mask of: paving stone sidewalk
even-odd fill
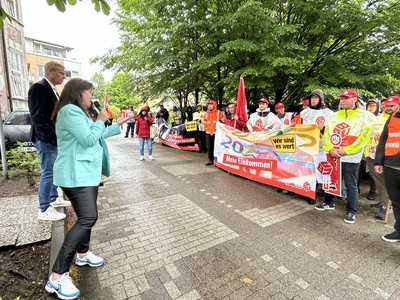
[[[99,191],[99,219],[92,233],[92,250],[106,259],[105,267],[97,269],[81,268],[81,299],[304,299],[400,299],[400,245],[383,243],[379,236],[390,231],[390,226],[374,221],[368,209],[362,209],[354,226],[343,223],[343,208],[339,206],[336,211],[318,212],[303,199],[299,197],[277,193],[276,189],[258,184],[226,173],[213,167],[205,167],[206,158],[204,154],[182,152],[155,144],[154,161],[139,161],[137,141],[116,137],[109,141],[112,160],[112,176]]]
[[[26,196],[4,197],[0,198],[0,247],[11,246],[20,246],[36,242],[47,240],[51,239],[51,222],[42,222],[37,219],[37,214],[38,210],[37,205],[37,195],[28,195]]]

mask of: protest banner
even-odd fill
[[[329,154],[323,153],[325,152],[320,152],[318,156],[316,156],[315,163],[316,168],[317,182],[322,184],[322,189],[327,193],[340,197],[342,193],[342,175],[341,160],[333,157]]]
[[[158,135],[159,141],[163,144],[176,149],[186,151],[190,151],[199,152],[200,150],[199,146],[197,142],[197,135],[198,133],[196,124],[196,131],[193,131],[193,126],[189,125],[191,130],[192,131],[187,131],[185,124],[180,125],[172,127],[170,127],[167,123],[163,123],[158,126]]]
[[[215,165],[220,168],[232,173],[261,183],[273,186],[293,192],[315,200],[316,192],[316,181],[315,158],[319,153],[320,132],[316,125],[298,125],[279,131],[271,133],[263,132],[243,132],[217,122],[217,128],[215,141],[214,156],[216,160]]]

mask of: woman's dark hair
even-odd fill
[[[88,114],[87,109],[82,106],[82,101],[81,96],[84,91],[89,90],[94,88],[93,84],[88,81],[78,78],[73,78],[66,83],[60,96],[60,99],[53,112],[52,116],[52,120],[55,122],[58,114],[61,109],[65,106],[69,104],[73,104],[81,108],[85,114]]]

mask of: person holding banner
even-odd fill
[[[334,113],[333,111],[325,107],[324,96],[323,92],[318,89],[311,92],[310,97],[309,105],[301,111],[300,116],[303,124],[315,124],[319,127],[322,133],[326,123],[329,119]]]
[[[217,108],[217,102],[213,99],[208,100],[207,112],[204,117],[204,129],[205,129],[208,148],[208,156],[209,162],[205,165],[214,165],[214,147],[216,127],[216,122],[223,122],[224,118],[225,118],[224,113]]]
[[[224,124],[237,129],[241,131],[243,131],[247,123],[239,119],[238,115],[235,114],[236,109],[236,105],[233,103],[232,103],[227,106],[227,108],[226,113],[224,121]]]
[[[181,113],[176,106],[173,106],[173,107],[172,111],[170,115],[171,119],[171,126],[173,127],[181,124],[182,118],[182,117]]]
[[[259,131],[264,131],[268,132],[277,131],[282,129],[282,124],[279,118],[275,114],[270,111],[269,106],[269,99],[263,96],[259,99],[258,103],[259,107],[255,113],[251,114],[249,119],[246,124],[248,129],[250,132]]]
[[[288,127],[288,126],[292,125],[292,119],[293,113],[287,112],[286,111],[285,105],[281,102],[277,102],[275,105],[275,112],[277,116],[281,121],[284,127]]]
[[[355,90],[349,89],[342,92],[340,98],[340,104],[341,110],[336,112],[328,121],[325,127],[323,138],[323,145],[324,151],[334,159],[341,159],[341,163],[343,180],[342,181],[346,191],[347,199],[346,213],[344,219],[346,223],[351,224],[355,223],[358,206],[358,200],[359,196],[358,189],[358,177],[360,164],[364,150],[371,137],[372,129],[372,125],[367,111],[359,108],[356,106],[358,95]],[[320,204],[321,210],[328,209],[334,209],[334,197],[325,197],[324,202]]]
[[[377,147],[375,160],[374,163],[374,171],[378,174],[383,174],[386,188],[393,207],[393,211],[395,219],[394,231],[381,237],[386,242],[400,242],[400,159],[400,111],[399,113],[400,96],[392,96],[386,101],[385,106],[387,106],[389,101],[398,104],[393,107],[394,111],[391,116],[385,124]]]

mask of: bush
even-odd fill
[[[39,175],[40,171],[40,166],[38,158],[36,152],[31,150],[30,148],[24,147],[22,143],[17,143],[17,147],[14,148],[7,151],[7,160],[9,172],[9,176],[14,176],[21,175],[26,177],[28,181],[29,185],[33,186],[35,183],[35,177]]]

